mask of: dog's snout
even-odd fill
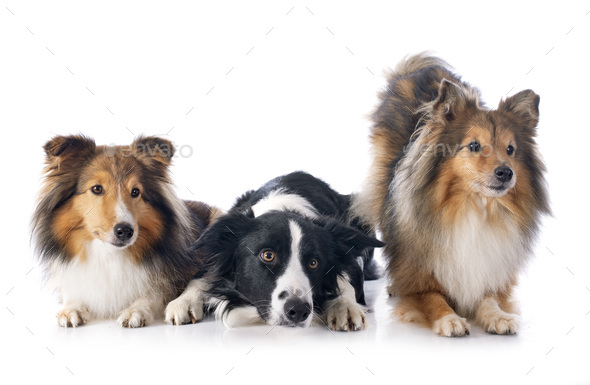
[[[294,298],[287,300],[284,306],[284,311],[287,318],[290,322],[292,322],[296,324],[304,321],[310,316],[311,312],[311,304],[298,298]]]
[[[122,222],[115,225],[114,229],[114,233],[117,239],[123,242],[127,241],[132,237],[134,233],[134,229],[132,225],[131,224]]]
[[[494,170],[497,179],[502,182],[507,182],[511,180],[513,176],[513,171],[510,167],[504,166],[503,166],[496,168],[495,171]]]

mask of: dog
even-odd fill
[[[374,236],[371,228],[367,228],[350,214],[351,195],[340,195],[323,181],[303,172],[296,172],[273,179],[256,191],[249,191],[241,197],[227,214],[221,217],[203,233],[196,245],[210,259],[206,273],[195,278],[181,296],[168,305],[166,312],[166,322],[176,325],[202,320],[204,305],[230,328],[264,322],[274,326],[309,327],[315,315],[332,330],[353,331],[364,329],[366,324],[363,284],[365,278],[376,279],[380,270],[373,257],[373,248],[384,246]]]
[[[389,293],[400,297],[394,313],[404,322],[413,322],[429,327],[440,336],[461,336],[470,334],[469,318],[489,333],[512,334],[517,333],[519,319],[511,295],[519,273],[529,258],[538,233],[541,216],[550,212],[544,176],[545,168],[535,142],[539,113],[539,96],[528,89],[502,100],[495,110],[484,107],[478,90],[460,79],[442,59],[423,53],[404,59],[390,75],[387,88],[380,94],[381,102],[372,115],[374,124],[370,135],[374,156],[365,187],[354,204],[353,211],[367,222],[377,223],[382,235],[388,275],[391,281]]]
[[[76,327],[84,324],[92,318],[117,318],[119,326],[134,328],[147,325],[157,316],[162,316],[165,305],[181,293],[200,266],[200,260],[189,248],[220,211],[203,203],[184,201],[177,197],[170,182],[169,169],[175,149],[168,140],[155,137],[140,137],[129,146],[97,146],[91,138],[79,136],[55,136],[44,147],[46,158],[45,176],[32,223],[37,255],[45,273],[46,283],[61,295],[63,309],[57,316],[58,325],[65,327]]]

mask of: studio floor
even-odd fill
[[[64,329],[56,326],[55,315],[58,306],[53,297],[38,288],[38,272],[34,269],[6,296],[11,298],[2,314],[3,375],[26,383],[33,380],[54,382],[67,381],[89,381],[169,383],[208,381],[226,383],[258,380],[262,383],[277,381],[291,383],[298,379],[323,379],[333,382],[391,383],[396,381],[422,383],[433,380],[443,383],[486,383],[581,384],[590,382],[587,347],[590,340],[589,316],[573,303],[552,297],[553,290],[543,278],[557,267],[550,258],[541,256],[523,277],[516,295],[521,300],[522,326],[517,336],[489,335],[473,324],[471,336],[460,338],[442,338],[423,328],[403,324],[390,316],[396,300],[387,296],[385,279],[365,283],[369,309],[367,330],[351,333],[333,332],[322,326],[313,326],[307,329],[297,329],[265,325],[228,329],[211,317],[195,325],[171,326],[160,321],[141,329],[122,329],[112,320],[91,321],[83,327]],[[558,285],[562,291],[576,290],[576,283],[566,275],[558,275],[550,285]]]

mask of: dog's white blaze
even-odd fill
[[[291,253],[289,262],[283,273],[277,280],[277,284],[271,296],[271,311],[270,324],[278,324],[284,318],[284,305],[287,299],[292,296],[298,297],[311,304],[313,295],[311,284],[308,277],[305,273],[301,264],[300,245],[303,234],[300,226],[293,221],[289,221],[289,227],[292,241],[290,253]],[[282,300],[278,298],[283,291],[287,291],[288,296]],[[313,317],[310,315],[305,321],[305,327],[309,326]]]
[[[294,211],[301,214],[303,216],[313,219],[318,217],[318,213],[311,203],[301,196],[296,194],[289,193],[285,193],[283,189],[279,189],[269,193],[266,197],[257,202],[252,208],[255,218],[270,211]]]
[[[121,196],[121,192],[119,187],[118,194],[117,203],[115,207],[115,217],[116,219],[114,224],[115,226],[120,223],[127,223],[133,226],[134,232],[132,238],[128,242],[123,248],[127,247],[131,245],[137,240],[138,236],[138,230],[136,221],[132,213],[128,209]],[[105,241],[111,243],[117,243],[117,239],[113,228],[108,234]]]
[[[512,277],[512,273],[519,270],[524,262],[524,258],[528,253],[521,239],[517,225],[507,217],[503,231],[491,227],[482,213],[474,209],[467,213],[462,223],[452,230],[449,236],[449,243],[441,247],[441,253],[434,266],[434,273],[437,280],[457,303],[457,312],[465,316],[473,314],[485,294],[502,290]]]
[[[128,209],[122,198],[120,190],[118,194],[117,204],[115,208],[115,212],[117,220],[117,223],[125,222],[133,225],[134,223],[134,218],[130,211]]]
[[[65,264],[58,262],[54,263],[51,268],[51,277],[49,284],[61,293],[64,305],[71,303],[82,303],[88,308],[89,312],[99,318],[112,318],[128,307],[137,299],[150,293],[153,285],[148,271],[144,267],[133,262],[126,254],[125,250],[96,239],[88,243],[87,253],[84,259],[76,258],[71,263]]]

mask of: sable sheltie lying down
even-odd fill
[[[184,202],[176,196],[170,183],[168,169],[175,151],[171,142],[155,137],[141,137],[128,146],[109,147],[96,145],[93,140],[83,136],[56,136],[45,145],[46,161],[45,175],[33,221],[33,232],[37,252],[46,274],[47,283],[61,294],[64,309],[57,315],[58,325],[75,327],[85,323],[92,318],[107,318],[118,317],[117,324],[126,327],[140,327],[163,315],[164,306],[181,292],[200,267],[196,252],[189,252],[189,248],[218,211],[200,202]]]
[[[470,326],[465,318],[472,319],[489,333],[514,334],[518,329],[518,319],[511,301],[511,294],[519,273],[529,258],[538,229],[541,214],[550,213],[544,178],[544,167],[535,142],[539,112],[539,96],[530,90],[522,91],[501,101],[497,109],[489,109],[481,103],[479,91],[461,80],[442,60],[422,54],[403,60],[390,75],[388,87],[381,93],[381,103],[373,115],[374,124],[371,134],[374,158],[367,182],[367,189],[355,203],[356,212],[378,224],[386,244],[384,251],[391,281],[390,293],[400,297],[395,311],[402,321],[423,324],[442,336],[461,336],[469,333]]]
[[[228,214],[221,217],[203,233],[196,246],[211,258],[206,271],[190,283],[186,291],[166,308],[166,321],[178,325],[201,320],[205,306],[229,327],[261,322],[276,325],[308,327],[315,314],[329,327],[334,330],[353,331],[363,329],[366,325],[363,284],[365,278],[377,278],[376,265],[372,258],[372,249],[384,245],[373,237],[370,228],[364,228],[349,213],[351,196],[339,194],[322,181],[304,172],[297,172],[271,180],[258,190],[248,192],[240,198]]]

